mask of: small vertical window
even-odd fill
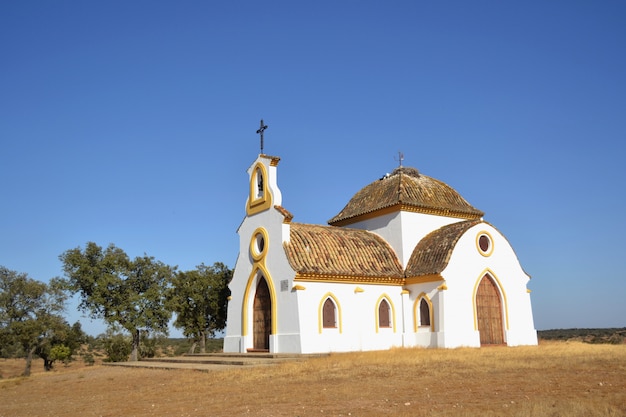
[[[490,247],[490,242],[489,238],[485,235],[481,235],[479,238],[479,245],[480,249],[484,252],[488,252]]]
[[[419,310],[420,312],[420,326],[430,326],[430,308],[428,302],[423,297],[420,302]]]
[[[390,322],[391,324],[390,317],[390,308],[389,303],[384,298],[380,303],[378,308],[379,314],[379,327],[391,327]]]
[[[264,185],[264,181],[262,171],[259,167],[256,171],[257,189],[257,198],[261,198],[263,195]]]
[[[329,298],[327,298],[324,303],[323,308],[323,328],[337,328],[336,317],[336,308],[334,302]]]

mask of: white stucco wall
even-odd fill
[[[398,286],[366,285],[353,283],[343,284],[305,281],[297,283],[306,289],[298,291],[299,315],[303,353],[332,352],[371,350],[388,349],[394,346],[402,346],[402,288]],[[322,328],[321,308],[328,295],[336,302],[338,319],[337,328]],[[377,328],[377,313],[380,300],[384,295],[391,307],[391,328]]]
[[[512,248],[506,239],[497,229],[486,223],[481,223],[471,228],[459,239],[448,264],[442,275],[446,281],[447,289],[444,295],[445,335],[445,347],[468,346],[480,346],[480,338],[475,323],[475,293],[478,283],[486,273],[492,276],[500,290],[503,309],[504,334],[506,343],[511,346],[520,345],[537,345],[537,338],[533,321],[529,295],[526,287],[529,277],[522,269]],[[477,247],[476,238],[483,232],[488,233],[492,240],[493,250],[489,256],[483,256]]]
[[[431,232],[449,224],[464,220],[460,219],[405,211],[401,211],[352,224],[348,227],[367,230],[378,234],[386,240],[394,250],[403,268],[405,268],[416,245],[424,237]]]

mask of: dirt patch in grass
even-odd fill
[[[155,370],[96,366],[76,368],[60,368],[51,373],[38,373],[27,379],[21,378],[0,380],[0,416],[217,416],[558,416],[626,416],[626,345],[591,345],[580,343],[550,342],[537,347],[464,349],[394,349],[390,351],[349,353],[270,366],[210,372]]]

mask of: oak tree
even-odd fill
[[[212,336],[218,331],[224,329],[226,324],[227,300],[230,294],[228,284],[232,278],[233,272],[225,264],[217,262],[210,266],[202,264],[194,270],[178,272],[172,279],[168,292],[168,301],[170,307],[176,315],[174,326],[182,330],[184,335],[193,340],[189,353],[194,353],[197,344],[200,343],[200,350],[203,354],[206,350],[206,338]]]
[[[165,305],[165,291],[175,271],[175,267],[171,267],[146,255],[132,259],[121,249],[112,244],[105,249],[92,242],[88,242],[84,249],[78,248],[67,250],[60,257],[70,290],[79,294],[80,300],[79,309],[95,319],[103,319],[112,329],[123,328],[132,335],[131,361],[138,361],[140,338],[141,332],[167,334],[171,313]]]
[[[32,357],[38,352],[41,357],[46,346],[52,346],[54,342],[63,339],[63,330],[69,327],[61,315],[64,311],[64,304],[67,297],[60,279],[52,279],[48,284],[33,279],[24,273],[19,273],[0,266],[0,347],[19,347],[27,360],[23,376],[30,376]],[[44,361],[45,367],[50,364]]]

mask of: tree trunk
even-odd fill
[[[132,362],[140,360],[139,359],[139,355],[138,355],[140,339],[140,330],[136,328],[132,336],[132,349],[130,357],[130,361]]]
[[[31,372],[31,367],[33,355],[36,349],[36,346],[31,348],[28,352],[26,359],[26,363],[24,371],[22,375],[22,376],[27,377],[29,377]]]
[[[196,340],[194,339],[190,348],[188,352],[188,354],[194,354],[197,344]]]
[[[205,331],[201,331],[200,334],[200,353],[206,353],[206,333]]]

